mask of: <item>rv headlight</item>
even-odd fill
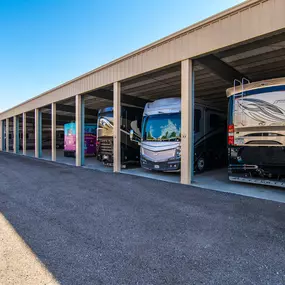
[[[175,155],[177,159],[180,159],[181,157],[181,147],[179,147],[181,146],[177,147],[176,151],[176,155]]]
[[[103,119],[100,119],[99,122],[99,124],[103,126],[104,128],[105,122]]]

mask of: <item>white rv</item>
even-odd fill
[[[246,182],[285,187],[285,78],[280,78],[245,84],[241,81],[239,86],[235,86],[227,90],[227,95],[229,103],[228,120],[228,144],[229,166],[229,179],[233,181]]]
[[[143,122],[140,142],[141,150],[140,161],[143,168],[151,170],[170,172],[180,171],[181,149],[181,98],[168,98],[154,101],[146,104],[143,115]],[[219,162],[224,161],[227,155],[226,151],[226,117],[224,113],[219,110],[211,108],[201,103],[195,104],[194,118],[195,156],[195,169],[202,172],[206,167],[212,166],[214,162]],[[131,131],[131,137],[135,137],[135,132]]]

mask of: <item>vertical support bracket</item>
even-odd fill
[[[19,118],[18,116],[14,116],[13,119],[13,137],[14,135],[13,142],[13,150],[15,154],[19,153]]]
[[[51,147],[52,153],[52,161],[56,161],[57,148],[56,147],[57,142],[56,141],[56,129],[57,125],[56,120],[56,103],[52,103],[51,106],[51,113],[52,121],[51,125],[52,129],[52,143]]]
[[[9,122],[9,118],[7,118],[6,121],[6,152],[9,152],[9,128],[10,130]]]
[[[84,143],[84,129],[85,111],[84,96],[82,95],[76,95],[76,99],[75,97],[76,103],[76,166],[80,166],[84,165],[85,146]]]
[[[22,116],[22,143],[23,155],[26,155],[27,143],[27,133],[26,118],[26,113],[23,113]]]
[[[4,120],[1,120],[0,123],[0,151],[4,151],[5,149],[5,136],[4,131],[5,133],[4,126]]]
[[[121,86],[120,82],[115,82],[113,85],[113,103],[114,105],[113,110],[114,122],[114,126],[113,141],[114,139],[113,148],[113,171],[116,172],[120,172],[121,170],[121,130],[120,132],[121,124]]]
[[[41,112],[39,108],[38,108],[36,109],[35,110],[35,156],[36,158],[40,158],[42,155],[42,119]]]
[[[194,127],[193,129],[194,121],[194,83],[193,64],[191,59],[181,61],[181,184],[191,184],[193,180],[194,170]]]

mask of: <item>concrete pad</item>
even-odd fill
[[[180,183],[180,173],[167,173],[163,172],[151,171],[144,169],[138,166],[137,167],[133,166],[134,167],[130,167],[121,170],[121,173],[129,174],[138,176],[143,177],[159,180],[163,181],[176,183]]]
[[[56,155],[56,161],[60,163],[63,163],[69,165],[76,165],[76,162],[74,157],[65,157],[64,155],[64,151],[62,149],[58,149]],[[51,152],[51,150],[47,149],[43,149],[42,151],[42,155],[41,159],[48,160],[50,160],[50,162],[52,157]]]
[[[113,172],[113,167],[108,166],[104,166],[103,163],[96,159],[98,158],[94,157],[85,157],[85,163],[84,167],[87,168],[101,171],[105,172],[109,172],[109,173]]]
[[[35,157],[35,151],[31,149],[27,150],[26,151],[26,156],[33,157]]]
[[[42,285],[46,284],[51,285],[57,285],[59,284],[52,275],[36,256],[33,252],[29,247],[17,233],[11,225],[0,212],[0,284],[7,285]]]
[[[113,168],[111,167],[104,166],[102,162],[98,161],[96,157],[85,157],[85,163],[84,167],[105,172],[113,172]],[[56,162],[74,166],[76,165],[76,161],[74,157],[66,157],[64,156],[64,152],[62,149],[58,149],[57,152],[57,157]],[[41,159],[51,161],[51,150],[47,149],[43,149],[42,151],[42,155]],[[27,150],[27,156],[32,157],[34,157],[34,150]],[[22,154],[22,151],[21,153],[18,154]]]
[[[251,197],[264,199],[274,201],[285,203],[285,189],[274,187],[259,185],[255,185],[243,183],[240,183],[229,181],[228,177],[227,168],[221,168],[223,169],[218,169],[206,171],[201,174],[196,174],[194,177],[193,185],[201,188],[223,192],[236,194]],[[132,168],[122,169],[121,173],[134,175],[168,182],[176,183],[180,183],[180,173],[169,173],[150,171],[144,169],[139,167],[134,167]]]
[[[244,183],[240,183],[229,181],[226,167],[221,169],[210,170],[200,174],[196,174],[194,177],[193,185],[201,188],[223,192],[236,194],[240,195],[285,203],[285,189],[261,185],[256,185]],[[129,166],[125,169],[121,169],[121,173],[154,179],[174,183],[180,183],[180,173],[166,173],[146,170],[138,166]],[[104,166],[96,157],[86,157],[84,168],[92,169],[110,173],[113,172],[113,168]],[[57,150],[57,162],[69,165],[75,165],[75,158],[71,157],[64,157],[63,150]],[[51,150],[42,150],[42,159],[47,160],[51,160]],[[27,156],[34,157],[34,150],[27,150]]]
[[[229,181],[228,176],[227,167],[222,169],[217,169],[205,172],[201,174],[194,175],[194,181],[193,185],[201,188],[213,190],[230,193],[251,197],[264,199],[274,201],[285,203],[285,189],[276,187],[265,186],[261,185],[256,185],[245,183],[241,183]]]

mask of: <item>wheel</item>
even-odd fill
[[[204,171],[205,169],[205,161],[204,157],[200,157],[197,162],[197,169],[200,173]]]

